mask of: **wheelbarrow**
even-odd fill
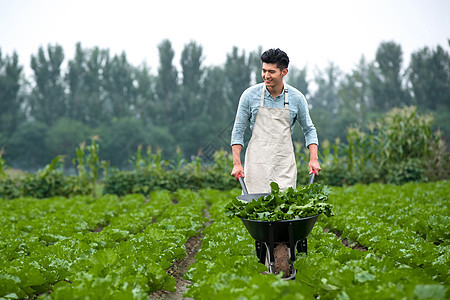
[[[296,258],[296,252],[300,252],[307,253],[307,238],[315,224],[320,214],[300,219],[274,221],[265,221],[240,218],[250,234],[255,241],[256,253],[261,263],[268,265],[269,273],[276,273],[275,267],[276,263],[274,253],[275,247],[282,243],[288,247],[290,252],[290,276],[284,279],[295,279],[296,271],[293,265]],[[249,194],[243,178],[239,173],[238,178],[243,191],[243,195],[238,196],[237,199],[249,202],[271,194],[269,193],[261,193]],[[314,183],[315,174],[311,173],[308,184]]]

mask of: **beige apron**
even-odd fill
[[[253,129],[252,135],[245,154],[244,179],[249,193],[259,193],[270,192],[270,182],[277,182],[281,190],[291,187],[296,188],[297,170],[295,156],[291,135],[290,113],[288,105],[288,90],[285,89],[285,108],[274,108],[264,107],[264,96],[266,88],[263,84],[261,95],[261,103],[258,111]]]

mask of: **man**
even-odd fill
[[[317,175],[321,169],[318,160],[318,140],[316,130],[311,120],[306,100],[303,94],[293,87],[284,83],[283,79],[288,72],[289,59],[286,53],[279,49],[270,49],[261,54],[263,83],[257,84],[245,90],[241,96],[232,133],[231,142],[233,157],[233,168],[231,175],[236,178],[243,176],[249,193],[257,193],[270,192],[270,182],[277,182],[282,190],[288,187],[296,188],[297,172],[294,150],[291,137],[296,119],[298,121],[305,135],[305,143],[310,152],[309,170]],[[245,169],[241,163],[240,155],[244,143],[243,139],[245,129],[249,123],[252,135],[245,154]]]

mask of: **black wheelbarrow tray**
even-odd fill
[[[274,250],[276,246],[281,243],[286,244],[290,250],[291,266],[291,275],[287,279],[295,279],[296,271],[293,267],[293,263],[296,258],[296,251],[307,253],[307,237],[312,230],[320,214],[300,219],[274,221],[265,221],[240,218],[255,242],[256,248],[256,253],[261,263],[265,264],[267,259],[269,269],[269,273],[275,273],[275,265]],[[271,193],[265,193],[249,194],[243,179],[240,175],[238,178],[243,190],[243,195],[238,196],[237,199],[249,202],[268,195]],[[309,180],[309,184],[313,183],[315,175],[316,174],[312,173]]]

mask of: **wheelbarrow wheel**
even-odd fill
[[[280,243],[274,248],[273,253],[274,258],[270,259],[270,255],[269,246],[265,243],[257,243],[257,247],[263,247],[262,251],[257,253],[261,263],[265,264],[269,271],[263,273],[265,274],[278,274],[283,271],[283,279],[294,279],[296,271],[293,266],[290,255],[290,250],[285,243]]]

